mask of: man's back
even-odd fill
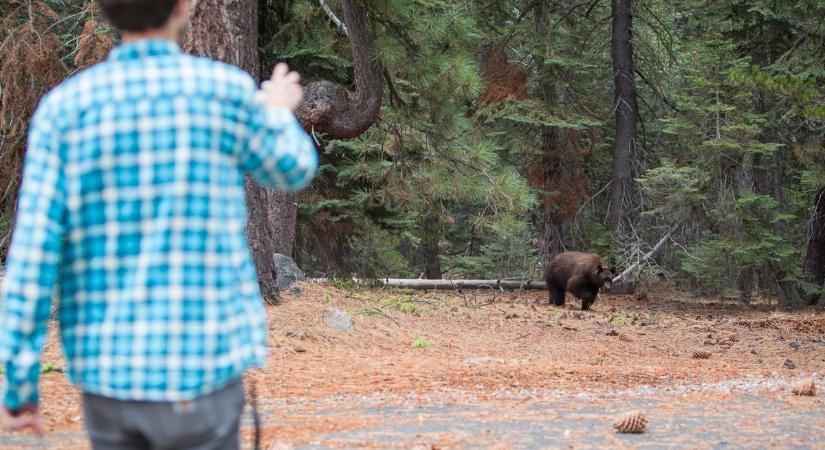
[[[238,378],[245,368],[263,363],[266,331],[263,307],[245,237],[244,171],[263,184],[289,190],[302,189],[311,179],[318,162],[312,144],[287,109],[263,110],[253,80],[238,68],[182,54],[172,41],[143,40],[115,48],[108,60],[66,81],[43,100],[33,120],[17,225],[8,264],[3,321],[0,328],[0,359],[6,361],[9,380],[5,403],[12,407],[35,400],[37,376],[31,369],[39,352],[48,311],[48,287],[59,281],[61,302],[59,317],[70,377],[86,392],[119,399],[169,401],[193,398]]]

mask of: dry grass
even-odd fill
[[[391,401],[414,393],[421,397],[447,394],[482,401],[543,391],[620,390],[643,385],[676,385],[684,383],[710,383],[739,378],[825,372],[825,314],[817,310],[794,312],[763,308],[756,310],[737,305],[707,301],[696,302],[650,293],[651,302],[639,303],[626,296],[607,296],[600,299],[589,313],[575,310],[576,302],[563,309],[548,306],[544,292],[504,293],[491,291],[451,293],[392,290],[355,290],[304,283],[298,296],[285,295],[282,305],[268,308],[271,350],[268,367],[251,372],[248,377],[256,381],[262,404],[294,404],[334,399],[346,403],[367,396]],[[277,435],[294,442],[306,442],[313,434],[365,424],[358,416],[317,417],[311,409],[294,409],[278,417],[278,425],[265,429],[265,443]],[[80,430],[82,425],[77,393],[58,372],[43,375],[44,409],[49,430]],[[324,325],[324,313],[333,308],[351,313],[356,330],[347,334]],[[55,330],[51,330],[43,361],[63,366]],[[694,348],[711,348],[715,356],[708,360],[692,359]],[[783,361],[790,357],[798,364],[795,370],[782,369]],[[426,339],[427,348],[415,348],[413,341]]]

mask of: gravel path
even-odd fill
[[[598,400],[538,402],[519,405],[507,402],[475,406],[463,405],[439,405],[408,408],[363,409],[359,414],[379,420],[376,425],[322,434],[308,444],[294,447],[300,449],[348,448],[370,447],[375,448],[504,448],[521,449],[570,447],[575,448],[784,448],[807,449],[820,448],[825,440],[825,405],[820,401],[810,401],[803,405],[794,405],[781,399],[751,395],[737,395],[714,402],[687,403],[671,398],[643,398],[603,402]],[[651,417],[648,432],[640,435],[623,435],[614,433],[611,428],[614,417],[623,411],[642,409]],[[330,410],[325,414],[336,414],[340,411]]]
[[[502,392],[481,401],[458,393],[397,398],[370,397],[305,401],[299,400],[270,400],[263,403],[262,414],[266,430],[277,430],[288,417],[305,416],[329,429],[314,429],[299,440],[287,432],[293,441],[280,441],[278,432],[265,434],[265,443],[273,449],[380,448],[428,449],[463,448],[471,449],[598,448],[705,448],[709,449],[750,448],[817,449],[825,442],[825,400],[821,397],[798,397],[789,393],[789,386],[797,380],[776,377],[733,381],[708,385],[694,385],[601,392]],[[0,436],[0,449],[72,449],[88,448],[83,432],[55,432],[40,440],[29,434],[8,434]],[[610,426],[617,416],[630,410],[644,410],[649,418],[648,432],[638,435],[615,434]],[[247,438],[251,421],[248,415],[244,418]],[[816,378],[820,387],[825,380]]]

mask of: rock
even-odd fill
[[[301,294],[301,290],[296,286],[293,285],[287,289],[285,293],[289,295],[296,296],[300,295]]]
[[[276,252],[273,257],[277,273],[276,283],[279,290],[283,291],[287,291],[292,285],[305,279],[305,275],[291,257]]]
[[[792,341],[789,345],[790,347],[794,349],[798,349],[800,346],[800,342],[798,341]]]
[[[324,321],[327,326],[340,331],[351,332],[354,330],[354,326],[351,317],[348,313],[337,309],[325,312],[324,317]]]
[[[790,359],[786,359],[783,364],[783,367],[789,369],[795,369],[796,367],[795,363],[791,360]]]

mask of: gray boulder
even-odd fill
[[[296,283],[305,280],[305,273],[300,269],[292,258],[286,255],[275,252],[274,257],[275,266],[277,271],[277,276],[276,283],[279,290],[285,292]]]
[[[324,321],[327,326],[340,331],[351,332],[355,329],[350,315],[344,311],[335,309],[326,311],[324,315]]]

